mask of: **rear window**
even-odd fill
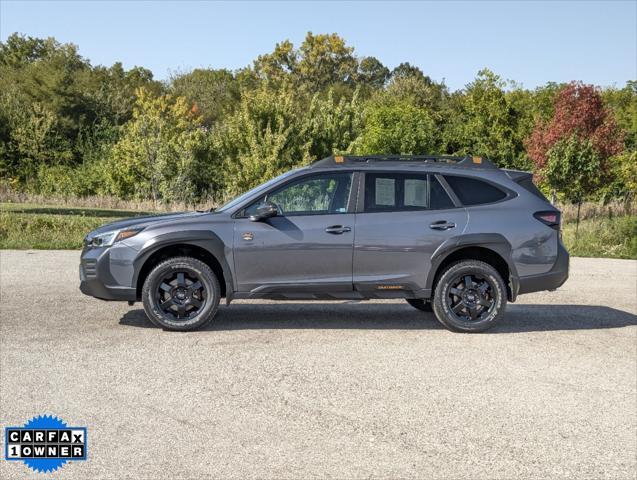
[[[449,176],[445,175],[444,177],[458,197],[463,205],[478,205],[496,202],[505,198],[507,194],[498,188],[486,182],[474,178],[455,176]]]
[[[528,175],[517,181],[518,184],[537,197],[545,201],[550,203],[549,201],[533,182],[532,180],[532,176]]]

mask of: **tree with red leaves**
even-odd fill
[[[598,89],[591,85],[586,85],[573,81],[559,92],[555,100],[555,111],[552,119],[545,124],[537,123],[526,144],[529,156],[534,162],[537,176],[548,183],[553,190],[554,199],[556,189],[560,191],[566,200],[577,204],[576,239],[579,225],[581,205],[585,198],[599,189],[610,176],[609,158],[621,152],[624,146],[622,132],[617,126],[612,112],[604,106]]]
[[[608,167],[606,159],[621,152],[624,148],[622,132],[617,126],[612,112],[604,105],[598,88],[578,82],[571,82],[558,93],[554,103],[555,111],[552,119],[548,123],[538,122],[525,144],[529,156],[535,165],[536,173],[541,176],[547,160],[550,149],[558,142],[574,136],[581,141],[590,141],[600,159],[604,168]]]

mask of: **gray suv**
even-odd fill
[[[503,317],[507,300],[513,302],[519,294],[559,288],[568,278],[569,256],[560,239],[560,214],[534,185],[530,173],[499,169],[486,158],[433,156],[332,156],[274,178],[215,210],[128,219],[100,227],[86,236],[80,266],[81,292],[105,300],[141,301],[151,322],[168,330],[192,330],[212,320],[223,297],[228,305],[233,299],[326,300],[403,298],[416,309],[433,312],[442,324],[453,331],[478,332],[493,326]]]

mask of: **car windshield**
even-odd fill
[[[291,170],[280,175],[254,188],[231,200],[225,204],[215,210],[215,212],[222,212],[232,208],[240,204],[245,200],[251,197],[268,188],[272,185],[296,172],[298,170]]]

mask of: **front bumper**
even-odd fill
[[[541,274],[522,277],[519,278],[519,285],[518,294],[525,294],[540,291],[555,290],[564,284],[568,278],[569,270],[569,255],[567,251],[560,241],[558,244],[558,253],[556,261],[552,269],[548,272]]]
[[[111,269],[110,248],[92,248],[83,250],[79,269],[80,281],[80,291],[85,294],[104,300],[125,301],[135,301],[137,298],[136,288],[119,284],[112,274]]]

